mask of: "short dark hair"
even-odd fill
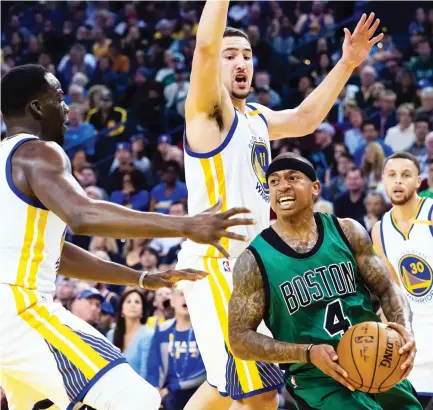
[[[4,75],[1,81],[1,111],[5,116],[24,115],[26,106],[29,102],[39,94],[48,91],[49,85],[45,77],[48,71],[39,65],[31,64],[14,67],[8,73]]]
[[[243,31],[239,29],[232,27],[226,27],[223,35],[223,39],[225,37],[241,37],[245,38],[250,44],[250,41],[248,35]]]
[[[163,172],[169,171],[167,170],[170,168],[175,168],[176,172],[177,173],[179,174],[181,170],[181,168],[178,162],[174,160],[169,160],[167,161],[166,161],[163,167]]]
[[[390,160],[395,159],[406,159],[412,162],[416,167],[419,175],[421,173],[421,169],[420,164],[417,158],[413,155],[407,152],[397,152],[386,158],[383,165],[383,169],[384,169],[386,165]]]
[[[154,248],[147,246],[143,248],[140,253],[140,258],[144,253],[148,252],[152,254],[156,257],[157,261],[157,264],[159,264],[159,255],[157,251]]]
[[[374,123],[370,120],[366,120],[362,123],[361,128],[361,130],[364,131],[364,129],[367,125],[371,125],[376,129],[374,130],[378,131],[376,124]]]
[[[348,173],[355,172],[359,172],[362,179],[363,175],[363,173],[361,168],[355,167],[349,169],[346,175],[346,177],[350,174]]]
[[[417,115],[414,121],[414,123],[424,122],[428,124],[430,129],[429,119],[426,115],[420,114],[421,115]]]

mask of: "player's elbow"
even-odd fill
[[[231,349],[233,356],[242,360],[251,360],[245,348],[245,344],[243,341],[243,334],[236,330],[230,330],[229,328],[229,341]]]
[[[66,222],[73,234],[78,235],[94,235],[93,228],[97,219],[97,216],[92,207],[90,203],[89,205],[85,206],[76,206],[70,213],[67,218]]]

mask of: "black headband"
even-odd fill
[[[306,175],[313,182],[317,180],[317,177],[315,169],[312,166],[305,162],[296,158],[292,158],[282,157],[284,158],[279,158],[273,161],[269,166],[266,173],[266,182],[270,175],[275,172],[285,170],[294,170],[299,171]]]

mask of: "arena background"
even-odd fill
[[[40,64],[58,76],[65,93],[65,100],[70,106],[70,124],[64,147],[72,161],[74,175],[91,197],[111,201],[137,210],[179,214],[186,212],[187,189],[184,184],[183,159],[184,104],[187,93],[196,32],[204,2],[78,2],[2,2],[1,7],[1,75],[15,66],[28,63]],[[299,151],[314,163],[324,186],[315,209],[357,219],[369,230],[389,207],[380,179],[380,170],[385,157],[397,150],[408,150],[420,159],[424,181],[420,190],[423,195],[433,197],[433,6],[431,2],[376,2],[368,1],[326,2],[232,1],[227,22],[249,33],[254,55],[255,79],[249,100],[277,109],[296,107],[322,80],[340,57],[344,26],[352,29],[363,12],[374,12],[381,20],[380,28],[385,34],[383,41],[373,48],[366,62],[355,71],[323,124],[312,135],[302,139],[285,139],[272,142],[272,156],[285,151]],[[110,240],[75,236],[68,231],[68,240],[102,257],[139,269],[154,270],[174,266],[183,238],[134,241]],[[105,333],[115,326],[122,288],[59,278],[56,296],[61,303]],[[145,292],[145,315],[149,329],[174,314],[169,302],[169,290],[157,293]],[[294,408],[287,393],[281,392],[281,408]],[[5,124],[1,121],[2,139],[5,133]],[[151,331],[142,337],[152,338]],[[4,398],[2,409],[8,408]]]

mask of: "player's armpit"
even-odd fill
[[[384,314],[387,320],[391,322],[395,322],[410,330],[412,329],[411,323],[412,313],[408,302],[402,290],[397,286],[388,270],[386,265],[380,256],[374,251],[372,242],[366,230],[357,222],[351,219],[339,219],[340,225],[356,257],[359,272],[370,291],[378,297]]]
[[[237,259],[233,272],[233,291],[229,305],[229,340],[232,353],[237,357],[244,360],[253,360],[273,363],[306,362],[306,352],[308,345],[291,344],[278,341],[257,332],[257,328],[263,319],[265,312],[265,290],[260,270],[253,254],[247,249]]]

